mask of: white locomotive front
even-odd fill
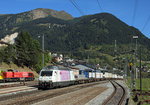
[[[56,87],[65,86],[69,85],[74,84],[75,80],[73,71],[70,69],[66,67],[54,66],[48,66],[44,68],[43,68],[40,73],[39,80],[39,89],[42,88],[51,88]]]

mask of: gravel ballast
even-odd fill
[[[114,89],[111,83],[109,82],[110,83],[103,84],[102,83],[103,87],[107,87],[107,90],[97,96],[93,99],[91,100],[87,103],[84,105],[102,105],[105,100],[113,93]]]
[[[98,105],[102,104],[105,99],[110,96],[113,91],[113,90],[112,86],[113,87],[110,82],[105,83],[101,84],[100,84],[93,86],[88,87],[83,89],[81,89],[77,91],[65,94],[49,99],[33,104],[34,105],[86,105],[84,104],[89,105]]]

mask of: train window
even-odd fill
[[[41,76],[52,76],[53,71],[42,71],[41,74]]]
[[[32,73],[29,73],[29,76],[32,76]]]
[[[14,70],[10,69],[6,70],[9,72],[14,72]]]

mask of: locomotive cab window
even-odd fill
[[[53,71],[42,71],[41,74],[41,76],[52,76]]]
[[[33,74],[31,73],[29,73],[29,76],[33,76]]]

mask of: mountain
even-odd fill
[[[1,38],[5,36],[7,34],[11,34],[15,32],[19,32],[22,30],[28,31],[32,36],[34,38],[40,41],[41,44],[41,39],[38,39],[38,36],[44,34],[45,38],[45,49],[47,49],[54,52],[68,52],[72,51],[76,52],[81,51],[97,51],[102,53],[106,53],[113,56],[114,48],[114,42],[116,39],[117,43],[117,51],[119,52],[123,52],[135,49],[135,41],[133,38],[135,35],[139,37],[138,40],[138,44],[143,46],[143,48],[144,54],[148,55],[142,58],[146,59],[150,59],[150,39],[149,39],[142,34],[139,30],[126,24],[111,14],[107,13],[102,13],[74,18],[70,15],[67,13],[63,11],[58,12],[58,11],[47,9],[43,9],[39,8],[41,9],[36,9],[31,11],[18,14],[12,14],[0,16],[0,21],[2,24],[0,27]]]
[[[1,22],[0,30],[3,30],[1,31],[0,31],[1,33],[0,38],[4,37],[7,34],[11,34],[17,29],[24,23],[30,22],[35,20],[38,19],[50,17],[63,20],[70,20],[74,18],[69,14],[64,11],[59,11],[48,9],[39,8],[34,10],[33,10],[17,14],[10,14],[0,15],[0,24]]]
[[[32,21],[33,20],[41,18],[45,18],[49,16],[50,16],[64,20],[69,20],[74,18],[69,14],[64,11],[59,11],[48,9],[39,8],[28,12],[25,12],[24,15],[27,15],[30,17],[31,17]],[[27,14],[30,14],[30,16],[29,15]]]
[[[4,15],[6,14],[0,14],[0,16]]]

